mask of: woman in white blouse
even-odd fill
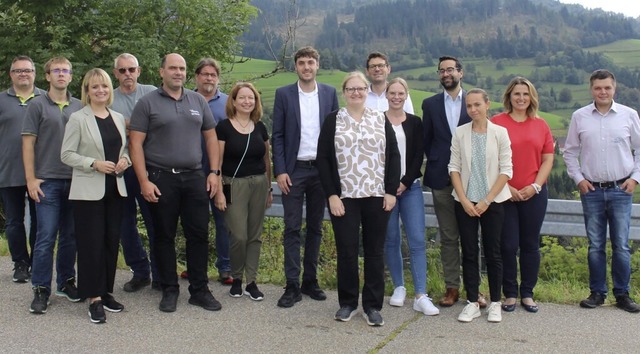
[[[462,322],[469,322],[481,315],[478,302],[478,290],[480,282],[479,267],[478,226],[482,228],[482,242],[487,265],[491,302],[487,310],[488,322],[501,322],[501,302],[502,267],[500,238],[504,216],[504,211],[500,203],[512,198],[507,183],[512,175],[512,164],[510,142],[506,128],[491,123],[488,119],[489,101],[487,93],[479,88],[467,91],[466,102],[466,109],[472,121],[457,128],[452,141],[450,162],[448,168],[454,189],[453,194],[456,201],[455,210],[459,229],[462,252],[463,282],[467,295],[468,303],[457,319]]]
[[[335,320],[348,321],[357,311],[359,295],[359,276],[358,261],[360,228],[362,225],[362,243],[364,251],[364,282],[362,298],[364,316],[370,326],[382,326],[384,322],[380,313],[384,297],[384,242],[389,215],[395,204],[400,172],[400,158],[394,131],[382,112],[364,107],[369,84],[362,72],[352,72],[343,80],[342,89],[347,106],[327,115],[320,132],[316,162],[324,192],[327,198],[334,232],[337,251],[338,292],[340,308],[335,316]]]

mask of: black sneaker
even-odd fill
[[[175,312],[176,310],[178,297],[179,295],[179,290],[175,287],[167,287],[169,288],[163,289],[163,293],[162,298],[159,305],[159,310],[163,312]]]
[[[345,322],[349,321],[352,317],[352,316],[356,314],[357,310],[358,309],[350,306],[342,306],[337,312],[335,315],[335,319],[341,321]]]
[[[75,278],[72,277],[67,280],[60,289],[57,290],[55,294],[56,296],[65,297],[72,302],[78,302],[82,300],[78,294],[78,290],[75,284]]]
[[[151,280],[148,278],[141,278],[133,277],[130,281],[124,284],[123,289],[126,292],[134,292],[138,291],[147,286],[151,284]]]
[[[206,310],[213,311],[219,311],[222,307],[219,301],[216,300],[207,287],[205,289],[196,293],[191,295],[190,299],[188,300],[189,304],[199,306]]]
[[[277,306],[285,308],[289,308],[293,306],[297,302],[302,301],[302,296],[300,290],[296,284],[292,282],[287,282],[284,293],[278,301]]]
[[[89,305],[89,312],[88,312],[90,319],[91,322],[96,324],[105,323],[106,323],[106,315],[104,311],[103,302],[100,300],[96,300],[98,301],[95,301]]]
[[[256,301],[260,301],[264,299],[264,294],[260,291],[259,290],[255,282],[255,280],[247,285],[245,289],[244,294],[249,296],[252,300]]]
[[[46,288],[41,286],[37,286],[33,288],[34,298],[31,304],[29,311],[34,314],[45,314],[47,310],[49,303],[49,294]]]
[[[229,296],[237,298],[242,297],[243,293],[242,286],[242,279],[237,278],[233,278],[233,283],[229,292]]]
[[[367,322],[368,325],[373,326],[382,326],[384,325],[384,321],[379,311],[374,309],[369,309],[363,312],[363,316]]]
[[[640,306],[631,298],[630,297],[628,293],[618,296],[616,296],[616,307],[631,313],[635,313],[640,312]]]
[[[322,301],[327,299],[326,295],[323,290],[319,286],[317,280],[311,281],[303,281],[300,290],[302,294],[305,294],[315,300]]]
[[[604,304],[604,300],[606,299],[606,295],[594,292],[591,292],[591,293],[588,298],[585,299],[580,302],[580,307],[587,308],[595,308],[603,304]]]
[[[116,301],[112,295],[107,293],[108,294],[103,295],[101,298],[102,305],[104,309],[110,312],[117,313],[122,311],[126,307],[120,303]]]
[[[25,262],[22,261],[14,263],[14,267],[13,282],[20,283],[26,283],[29,279],[30,277],[29,266],[30,265]]]

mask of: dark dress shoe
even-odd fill
[[[307,281],[309,282],[303,281],[303,282],[300,288],[300,293],[307,295],[311,298],[315,300],[322,301],[326,300],[326,295],[323,290],[319,286],[317,280],[312,281]]]
[[[459,297],[459,290],[455,288],[447,288],[445,293],[444,298],[439,301],[439,305],[443,307],[450,307],[452,306],[458,301]]]
[[[537,313],[539,309],[538,305],[531,305],[525,304],[521,299],[521,306],[528,312],[533,313]]]
[[[512,303],[514,304],[502,304],[501,309],[506,312],[511,312],[515,311],[516,305],[516,303]]]

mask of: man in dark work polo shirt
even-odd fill
[[[186,62],[181,55],[173,53],[164,56],[159,71],[163,81],[161,87],[141,98],[132,112],[130,126],[130,152],[135,172],[140,184],[142,195],[149,204],[156,235],[154,250],[163,293],[159,308],[162,312],[175,312],[179,291],[176,263],[175,241],[178,218],[180,218],[186,239],[187,271],[189,275],[189,303],[214,312],[222,307],[207,288],[209,199],[214,196],[219,184],[219,176],[213,173],[206,176],[202,170],[202,152],[200,142],[203,135],[211,166],[219,166],[219,151],[213,116],[207,103],[201,95],[183,87],[186,77]]]

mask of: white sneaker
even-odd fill
[[[463,310],[458,317],[458,321],[463,322],[470,322],[474,319],[481,316],[481,314],[479,306],[477,303],[472,303],[468,301],[466,302],[469,303],[465,306]]]
[[[502,317],[501,314],[502,309],[501,308],[501,302],[491,302],[486,312],[487,312],[488,316],[488,322],[501,322]]]
[[[393,306],[399,307],[403,306],[405,301],[406,295],[406,288],[402,286],[401,286],[394,288],[394,292],[389,301],[390,305]]]
[[[433,316],[439,314],[439,309],[432,304],[432,299],[425,295],[422,295],[419,299],[414,300],[413,309],[424,314],[428,316]]]

